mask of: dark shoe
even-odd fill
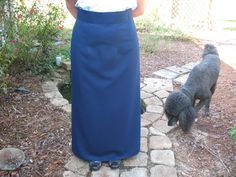
[[[121,161],[119,160],[115,161],[109,161],[108,163],[111,169],[118,169],[120,167]]]
[[[90,170],[94,171],[98,171],[101,167],[102,166],[102,162],[100,161],[91,161],[90,160],[89,165]]]

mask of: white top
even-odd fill
[[[137,6],[137,0],[77,0],[77,2],[75,5],[75,6],[80,8],[84,10],[98,12],[110,12],[123,11],[129,9],[135,9]]]

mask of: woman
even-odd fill
[[[71,45],[72,89],[72,149],[73,153],[84,160],[89,161],[90,170],[99,170],[103,162],[108,162],[109,166],[113,169],[119,168],[121,160],[138,154],[140,147],[140,86],[139,63],[139,49],[136,30],[132,18],[142,15],[144,11],[144,0],[97,0],[99,1],[91,0],[66,0],[67,7],[70,12],[76,19],[73,31]]]

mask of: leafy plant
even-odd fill
[[[52,52],[51,52],[55,39],[59,36],[60,32],[64,27],[62,23],[63,23],[64,15],[62,8],[57,5],[51,3],[46,5],[48,6],[43,8],[40,5],[39,1],[34,1],[31,6],[26,6],[23,0],[21,0],[17,6],[14,12],[14,16],[8,18],[4,25],[5,26],[6,34],[5,42],[0,50],[0,62],[1,66],[0,71],[5,72],[9,69],[12,64],[17,63],[18,69],[29,70],[36,74],[43,74],[51,72],[55,66],[53,58],[51,56]]]
[[[229,130],[230,135],[233,140],[236,140],[236,125],[233,127],[232,127],[230,131]]]

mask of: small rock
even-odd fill
[[[26,87],[20,87],[16,89],[15,88],[15,92],[28,93],[30,93],[30,90],[25,88]]]
[[[62,66],[65,70],[70,71],[71,69],[71,62],[69,61],[64,61],[63,63],[62,61]]]
[[[8,89],[6,88],[0,88],[0,93],[7,94],[8,93]]]
[[[231,157],[230,158],[231,161],[236,161],[236,156],[233,156]]]
[[[2,148],[4,149],[0,150],[0,170],[11,171],[15,170],[21,166],[24,163],[25,159],[25,155],[23,151],[19,149],[15,148]]]

